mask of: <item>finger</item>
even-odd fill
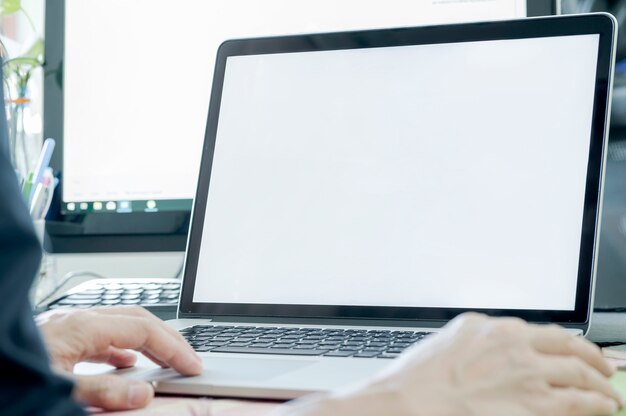
[[[143,317],[120,315],[110,316],[100,313],[94,315],[91,319],[91,325],[85,329],[91,342],[89,348],[96,350],[88,356],[96,355],[96,351],[106,350],[110,346],[125,349],[132,349],[148,353],[153,357],[184,375],[199,375],[202,370],[202,364],[198,356],[188,348],[184,347],[180,341],[164,328],[164,324],[159,321],[157,325],[152,321]]]
[[[111,315],[119,315],[119,314],[136,316],[138,317],[142,317],[158,322],[168,329],[170,333],[177,335],[181,335],[177,331],[166,324],[152,313],[146,309],[140,306],[134,305],[120,305],[118,306],[111,306],[92,308],[95,312]]]
[[[169,366],[168,364],[160,360],[147,351],[143,351],[143,354],[152,361],[158,365],[163,368],[168,368]]]
[[[545,413],[556,416],[603,416],[610,415],[618,411],[618,406],[616,402],[597,392],[572,389],[553,389],[551,396],[551,405],[549,410]]]
[[[608,398],[613,399],[619,406],[623,405],[623,399],[620,394],[613,388],[608,379],[597,370],[578,357],[572,356],[544,356],[537,357],[537,364],[545,376],[549,384],[556,387],[572,387],[582,390],[596,391]]]
[[[197,355],[197,354],[178,331],[168,325],[144,308],[137,306],[116,306],[112,307],[101,307],[92,309],[97,312],[108,315],[129,315],[146,318],[155,324],[160,326],[163,328],[179,341],[183,347],[187,349],[197,357],[199,362],[201,360]]]
[[[573,355],[578,356],[590,365],[595,368],[607,377],[614,373],[614,368],[603,358],[600,348],[582,338],[568,333],[562,328],[555,326],[545,326],[531,325],[530,330],[531,342],[538,351],[548,354]]]
[[[113,347],[109,347],[106,351],[91,357],[87,359],[88,362],[99,363],[106,363],[111,365],[117,368],[126,368],[131,367],[136,364],[137,357],[133,352]]]
[[[122,377],[110,375],[104,375],[100,376],[77,376],[73,395],[75,399],[88,405],[102,408],[108,410],[123,410],[141,408],[146,406],[152,399],[154,395],[154,390],[150,384],[142,381],[124,379]]]

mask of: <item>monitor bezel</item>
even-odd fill
[[[449,43],[589,34],[599,34],[599,43],[592,123],[582,226],[577,290],[574,310],[473,309],[494,316],[516,316],[534,322],[556,322],[568,325],[585,325],[589,318],[594,273],[603,169],[608,101],[614,55],[614,20],[607,14],[554,17],[397,29],[393,29],[235,40],[224,42],[218,51],[199,180],[192,216],[192,223],[184,271],[184,280],[179,307],[179,318],[201,317],[302,318],[392,321],[396,322],[437,321],[444,322],[470,309],[460,308],[385,307],[377,306],[313,305],[194,302],[193,298],[214,152],[226,60],[230,56],[266,54],[427,44]]]
[[[45,250],[51,253],[96,253],[129,252],[180,252],[185,250],[191,210],[151,212],[111,213],[84,213],[70,214],[62,211],[63,138],[64,106],[63,85],[65,5],[65,0],[48,0],[45,5],[45,22],[44,109],[43,127],[44,137],[52,137],[56,139],[56,147],[50,165],[60,178],[46,222]]]

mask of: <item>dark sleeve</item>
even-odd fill
[[[50,367],[45,349],[33,319],[28,299],[29,288],[37,271],[41,256],[41,250],[26,205],[22,199],[16,176],[9,159],[7,131],[2,86],[0,86],[0,196],[0,413],[12,415],[63,415],[84,414],[83,409],[71,399],[72,385],[70,381],[54,374]]]

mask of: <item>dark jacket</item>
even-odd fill
[[[41,250],[27,208],[21,196],[15,172],[10,163],[5,113],[3,104],[0,110],[0,415],[63,415],[84,414],[82,408],[71,399],[72,385],[70,381],[53,373],[42,341],[32,317],[32,313],[28,298],[29,289],[40,264]],[[4,104],[4,96],[0,85],[0,103]]]

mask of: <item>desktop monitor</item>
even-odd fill
[[[185,247],[189,218],[196,186],[217,48],[225,40],[231,38],[438,24],[515,18],[553,14],[559,11],[557,1],[509,0],[451,0],[443,2],[436,0],[179,0],[175,2],[163,0],[48,0],[46,4],[46,59],[44,89],[44,136],[57,138],[58,146],[51,164],[61,179],[47,223],[46,250],[53,252],[108,252],[183,251]]]

